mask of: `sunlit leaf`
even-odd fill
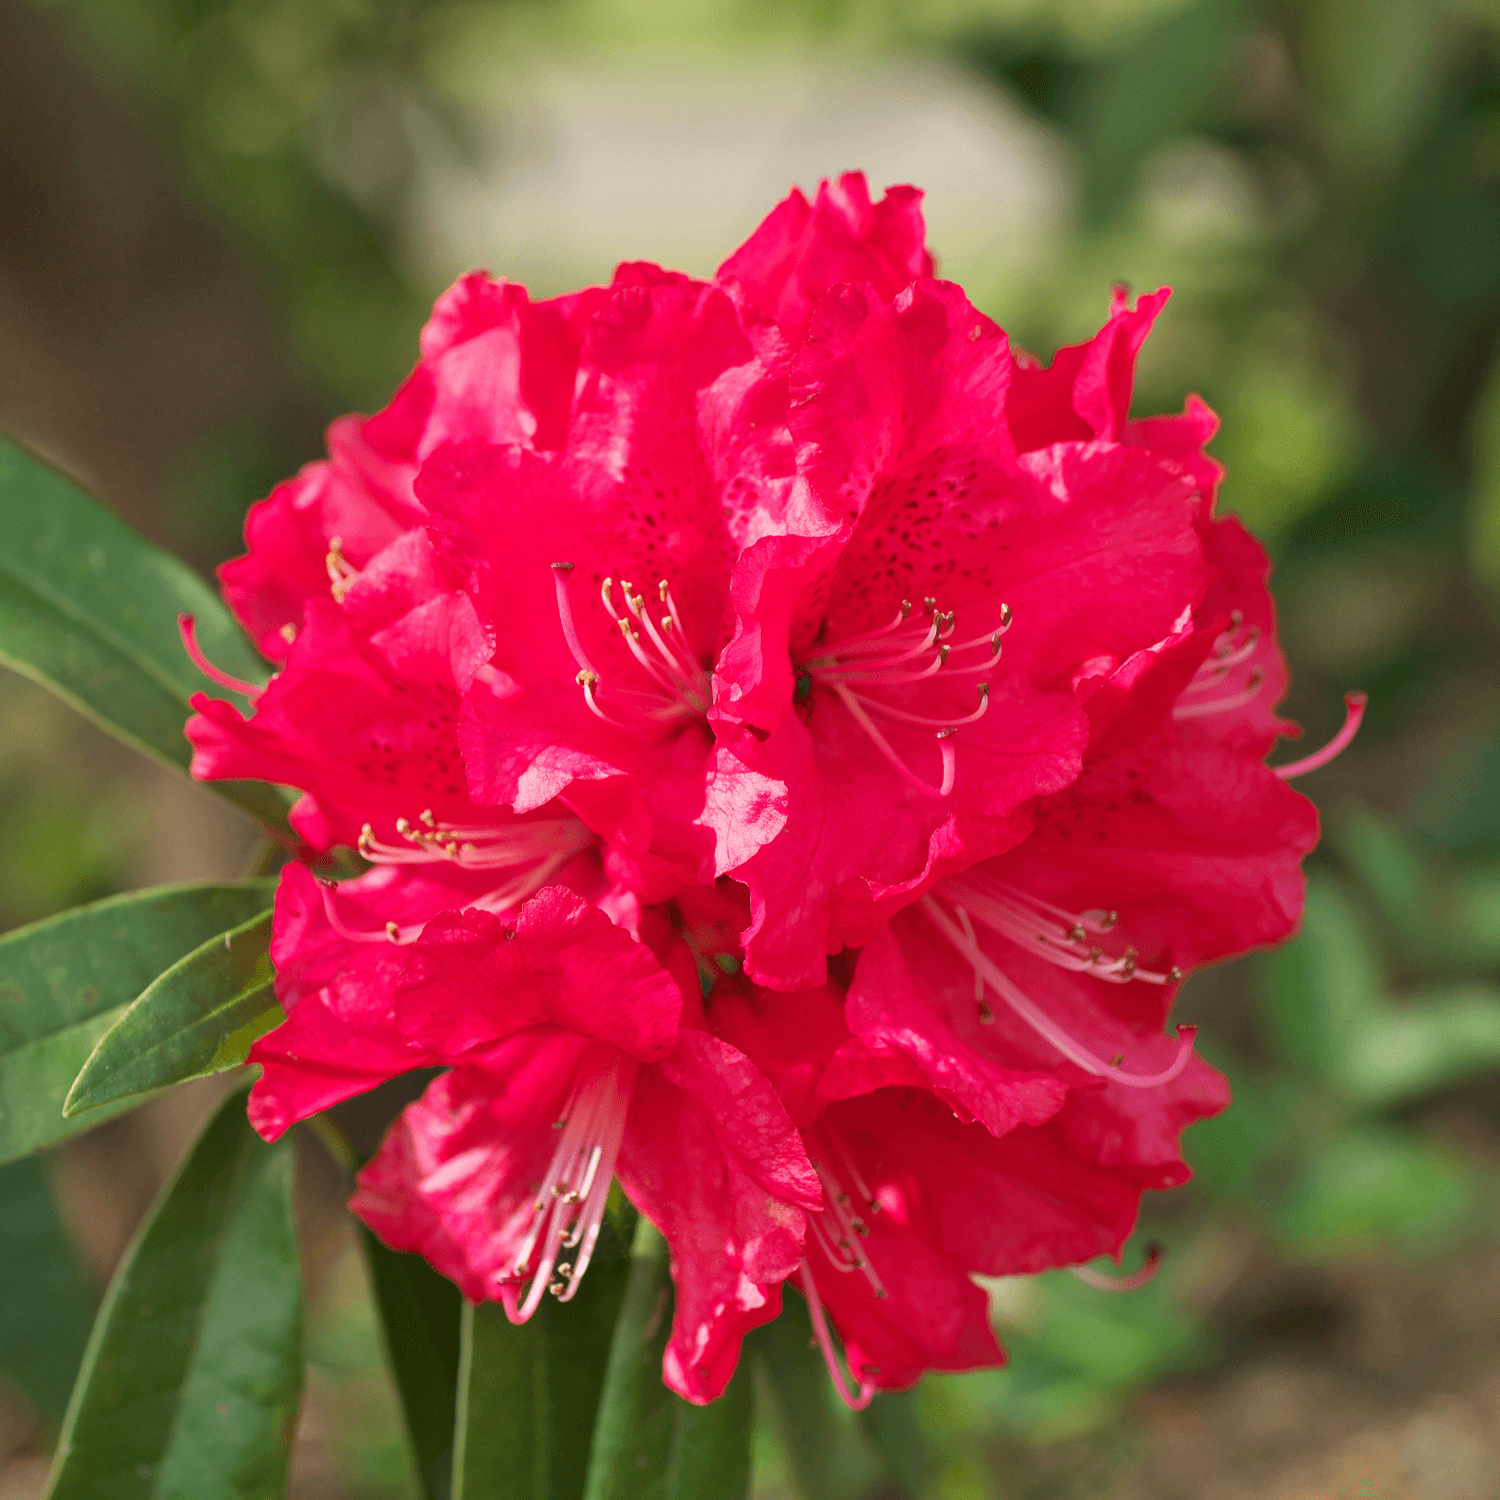
[[[252,1043],[284,1018],[273,989],[274,973],[269,954],[273,913],[266,911],[200,945],[157,978],[107,1031],[86,1061],[66,1099],[63,1112],[71,1117],[108,1103],[243,1064]]]
[[[130,1104],[122,1102],[73,1121],[63,1118],[62,1108],[70,1087],[95,1045],[147,986],[186,953],[208,940],[268,909],[275,883],[263,880],[159,887],[110,898],[0,936],[0,1161],[9,1160],[101,1123]]]
[[[302,1381],[302,1285],[292,1210],[293,1140],[267,1147],[247,1124],[241,1095],[226,1100],[155,1207],[111,1283],[87,1351],[58,1449],[47,1500],[274,1500],[283,1490]]]
[[[200,644],[210,659],[231,675],[251,681],[264,680],[266,670],[213,590],[179,560],[149,544],[64,476],[15,445],[0,438],[0,661],[51,689],[111,733],[176,770],[186,771],[192,754],[183,732],[192,693],[209,690],[222,695],[189,661],[178,636],[178,613],[195,615]],[[287,801],[276,788],[259,782],[216,782],[213,789],[269,823],[284,823]]]

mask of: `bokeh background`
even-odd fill
[[[1345,757],[1301,783],[1325,813],[1303,936],[1288,948],[1193,978],[1181,1006],[1237,1087],[1235,1109],[1189,1135],[1195,1184],[1149,1204],[1127,1267],[1157,1238],[1168,1259],[1149,1289],[1110,1297],[1061,1275],[994,1284],[993,1311],[1014,1359],[1008,1370],[929,1380],[901,1413],[896,1465],[908,1488],[950,1500],[1031,1497],[1482,1500],[1500,1495],[1500,283],[1500,5],[1491,0],[166,0],[0,0],[0,428],[63,465],[148,535],[207,569],[236,550],[244,507],[317,451],[333,414],[380,405],[411,364],[423,312],[453,274],[477,264],[549,292],[607,277],[616,258],[653,258],[705,275],[787,189],[848,168],[923,186],[939,269],[1041,356],[1097,327],[1112,283],[1177,289],[1141,361],[1139,411],[1175,409],[1196,389],[1223,415],[1224,500],[1268,541],[1295,684],[1288,708],[1317,744],[1337,726],[1344,688],[1371,692],[1367,727]],[[205,1084],[4,1172],[0,1231],[0,1500],[36,1497],[94,1300],[134,1226],[214,1098]],[[132,757],[20,678],[0,678],[0,928],[141,883],[238,874],[252,831],[213,798]],[[310,1288],[312,1377],[293,1464],[297,1500],[395,1500],[413,1493],[357,1254],[320,1148],[304,1141],[300,1215]],[[829,1409],[843,1436],[816,1500],[905,1494],[861,1426]],[[796,1493],[773,1419],[757,1431],[757,1500]],[[76,1266],[32,1253],[54,1215],[72,1236]]]

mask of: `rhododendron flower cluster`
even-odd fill
[[[975,1277],[1034,1272],[1120,1251],[1145,1191],[1182,1183],[1181,1130],[1228,1103],[1226,1082],[1165,1026],[1178,983],[1193,968],[1290,934],[1303,902],[1299,862],[1317,837],[1313,807],[1265,765],[1286,680],[1260,548],[1234,519],[1214,517],[1213,414],[1194,398],[1180,415],[1131,420],[1133,364],[1168,294],[1115,299],[1100,333],[1041,366],[934,271],[914,188],[873,201],[857,173],[783,201],[710,282],[631,262],[608,285],[545,301],[476,272],[438,300],[414,371],[383,412],[334,424],[328,452],[250,512],[247,553],[220,571],[227,597],[277,671],[263,688],[218,678],[253,698],[252,714],[204,697],[189,728],[199,777],[260,777],[301,790],[291,821],[303,845],[280,879],[273,950],[286,1022],[256,1044],[251,1118],[264,1135],[413,1069],[443,1068],[361,1172],[353,1207],[375,1232],[521,1320],[582,1284],[615,1182],[668,1241],[676,1293],[664,1379],[697,1403],[723,1391],[746,1331],[778,1315],[785,1283],[800,1293],[845,1398],[1002,1360]],[[339,845],[358,852],[365,872],[326,884],[311,865]]]

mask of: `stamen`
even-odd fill
[[[1180,1025],[1177,1029],[1180,1040],[1178,1053],[1171,1065],[1157,1074],[1141,1075],[1126,1072],[1116,1063],[1102,1061],[1071,1037],[1022,992],[930,895],[921,898],[921,903],[932,921],[983,979],[1006,1003],[1016,1015],[1067,1058],[1085,1071],[1128,1087],[1141,1088],[1159,1087],[1175,1079],[1186,1066],[1193,1049],[1196,1027]]]
[[[1241,707],[1250,702],[1258,695],[1264,683],[1264,672],[1257,667],[1251,674],[1244,689],[1222,698],[1206,702],[1178,703],[1173,710],[1173,719],[1182,720],[1225,712]]]
[[[636,1060],[614,1049],[592,1043],[581,1058],[562,1123],[561,1135],[535,1197],[533,1225],[510,1269],[496,1274],[501,1303],[510,1322],[525,1323],[534,1313],[547,1292],[566,1302],[575,1295],[597,1246],[638,1067]],[[557,1261],[561,1250],[576,1251],[571,1261]],[[531,1263],[534,1254],[540,1254],[534,1273]],[[530,1280],[523,1297],[519,1286]]]
[[[571,605],[569,582],[573,563],[553,563],[560,622],[569,648],[580,668],[576,679],[590,711],[605,723],[634,734],[644,729],[669,730],[685,721],[706,716],[712,697],[711,676],[694,657],[667,581],[658,583],[658,596],[667,609],[658,625],[645,606],[645,600],[627,579],[618,584],[624,603],[623,610],[615,601],[615,580],[606,577],[601,584],[601,600],[632,658],[647,673],[649,688],[611,687],[611,703],[620,705],[627,717],[618,717],[601,706],[602,675],[590,660],[581,643]]]
[[[941,717],[917,713],[885,697],[885,690],[907,688],[923,682],[987,675],[1000,661],[1003,635],[1012,621],[1009,606],[999,606],[1000,628],[960,642],[954,641],[956,614],[938,609],[935,596],[922,599],[922,615],[914,622],[912,602],[904,599],[894,618],[885,626],[817,648],[817,654],[793,668],[800,703],[816,684],[831,690],[904,782],[926,795],[941,798],[951,794],[956,774],[956,747],[948,742],[957,729],[983,718],[990,704],[989,680],[978,682],[978,706],[967,713]],[[937,787],[909,767],[871,720],[872,713],[900,723],[938,731],[942,768],[942,781]],[[978,649],[987,654],[976,659]]]
[[[475,870],[515,871],[513,877],[465,904],[497,914],[510,909],[542,888],[557,870],[594,842],[594,836],[579,818],[524,820],[497,826],[469,826],[441,823],[428,808],[419,816],[420,828],[403,817],[396,820],[396,829],[405,844],[391,844],[377,838],[370,823],[363,825],[358,841],[358,853],[374,865],[406,865],[444,862]],[[330,924],[339,935],[351,941],[411,943],[417,939],[426,923],[403,925],[388,920],[379,931],[359,931],[346,927],[334,909],[330,887],[323,886],[323,902]]]
[[[1137,950],[1127,946],[1122,953],[1112,956],[1088,939],[1112,933],[1118,921],[1118,912],[1097,909],[1073,914],[1033,895],[972,870],[943,882],[942,892],[953,906],[970,943],[976,942],[968,921],[969,910],[990,930],[1058,966],[1119,983],[1135,980],[1163,985],[1180,981],[1180,972],[1174,968],[1165,972],[1139,967]]]
[[[330,582],[330,591],[335,603],[342,604],[349,590],[359,576],[359,571],[343,556],[341,537],[334,536],[329,539],[325,565]]]
[[[840,1398],[852,1411],[861,1411],[868,1407],[876,1391],[875,1383],[867,1377],[861,1378],[857,1392],[851,1392],[840,1358],[835,1350],[822,1303],[808,1262],[804,1258],[800,1267],[800,1279],[815,1334],[826,1365]]]
[[[1133,1273],[1117,1276],[1102,1272],[1085,1265],[1075,1265],[1068,1268],[1071,1274],[1081,1282],[1097,1290],[1113,1293],[1121,1293],[1138,1289],[1155,1279],[1163,1260],[1163,1250],[1159,1244],[1153,1243],[1147,1246],[1146,1258],[1142,1266]]]
[[[218,685],[254,700],[264,689],[264,684],[256,685],[226,673],[212,664],[202,651],[196,640],[196,619],[191,613],[181,613],[176,617],[185,651],[196,667],[207,677]]]
[[[1277,776],[1283,779],[1290,779],[1318,769],[1327,764],[1342,752],[1354,738],[1361,724],[1368,702],[1368,695],[1361,691],[1352,691],[1345,694],[1346,716],[1343,726],[1331,741],[1320,750],[1286,765],[1271,768]]]

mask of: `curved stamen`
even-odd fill
[[[1113,1293],[1121,1293],[1138,1289],[1155,1279],[1163,1260],[1163,1250],[1159,1244],[1153,1243],[1147,1246],[1146,1258],[1142,1266],[1133,1273],[1117,1276],[1102,1272],[1085,1265],[1078,1265],[1067,1267],[1071,1274],[1081,1282],[1097,1290]]]
[[[1343,751],[1354,738],[1361,724],[1368,702],[1368,695],[1361,691],[1352,691],[1345,694],[1346,716],[1343,726],[1330,742],[1320,750],[1286,765],[1270,768],[1281,779],[1290,779],[1318,769],[1327,764]]]
[[[1264,673],[1258,668],[1252,672],[1245,688],[1223,698],[1206,702],[1178,703],[1173,709],[1174,720],[1182,720],[1225,712],[1241,707],[1250,702],[1259,694],[1264,683]]]
[[[910,786],[926,795],[943,799],[951,794],[956,776],[956,756],[951,740],[952,729],[941,731],[938,736],[943,762],[943,775],[941,785],[935,788],[908,768],[869,718],[855,694],[842,685],[834,684],[833,689],[848,710],[891,766]]]
[[[800,1280],[815,1334],[827,1368],[840,1398],[852,1411],[861,1411],[868,1407],[876,1391],[875,1383],[867,1377],[861,1379],[857,1392],[851,1392],[841,1361],[834,1347],[823,1306],[808,1262],[804,1258],[799,1269]]]
[[[875,699],[864,700],[868,709],[903,722],[931,728],[957,728],[976,721],[984,716],[989,707],[989,684],[983,681],[979,685],[979,706],[968,715],[952,719],[935,719],[911,714]]]
[[[1040,898],[971,870],[962,877],[950,877],[941,888],[973,940],[966,913],[971,911],[987,928],[1058,966],[1118,983],[1134,980],[1161,985],[1178,983],[1183,975],[1176,967],[1161,971],[1138,966],[1139,953],[1132,946],[1112,955],[1089,938],[1112,932],[1119,914],[1099,910],[1071,914]]]
[[[636,717],[634,722],[617,716],[601,706],[602,675],[583,648],[571,606],[569,580],[575,566],[570,563],[553,563],[560,622],[569,648],[579,668],[575,681],[583,689],[586,706],[600,721],[632,734],[647,728],[667,730],[690,719],[701,719],[707,714],[713,692],[708,672],[692,655],[670,587],[664,579],[657,589],[666,611],[658,625],[628,580],[619,582],[625,608],[616,605],[613,578],[603,579],[599,596],[611,620],[619,630],[628,653],[649,679],[650,689],[610,687],[610,703]]]
[[[186,653],[200,672],[218,685],[253,700],[264,690],[265,684],[255,685],[224,672],[213,664],[202,651],[196,640],[196,619],[191,613],[179,613],[177,620],[180,634]]]
[[[935,925],[1017,1016],[1068,1059],[1087,1072],[1133,1088],[1156,1088],[1174,1080],[1187,1065],[1193,1050],[1196,1026],[1178,1026],[1179,1048],[1174,1060],[1165,1070],[1149,1075],[1129,1074],[1114,1062],[1103,1062],[1070,1036],[1025,995],[978,945],[970,939],[930,895],[921,898],[921,903]]]
[[[803,702],[814,684],[831,690],[888,763],[908,785],[928,796],[943,798],[951,794],[956,777],[956,748],[951,741],[957,729],[982,719],[989,706],[989,681],[978,683],[978,707],[966,713],[941,717],[920,714],[876,694],[886,689],[905,688],[937,678],[947,680],[988,674],[1000,661],[1002,635],[1011,627],[1011,611],[1001,604],[999,629],[955,643],[956,613],[938,610],[935,597],[922,600],[922,615],[914,621],[911,601],[903,601],[894,619],[885,626],[817,648],[817,653],[795,665],[796,701]],[[936,787],[909,767],[870,718],[875,713],[898,723],[937,731],[942,761],[942,779]],[[988,647],[988,654],[981,660],[966,659],[966,653]]]

